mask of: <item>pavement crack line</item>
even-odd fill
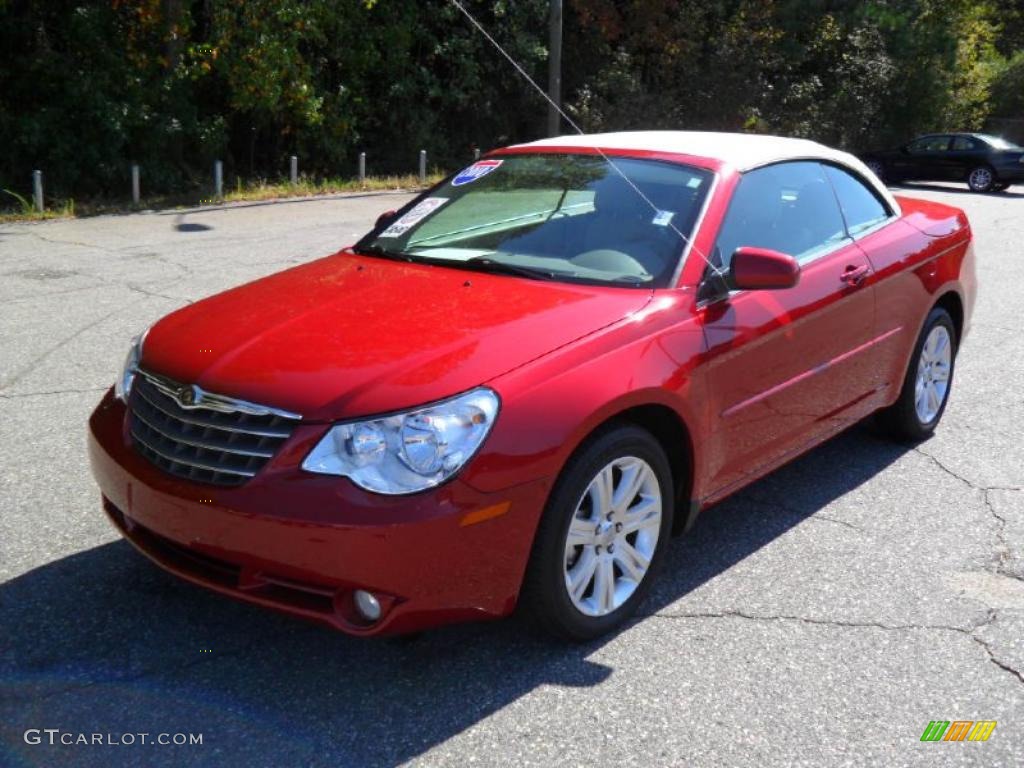
[[[761,615],[738,610],[732,610],[712,612],[656,612],[640,618],[683,619],[737,619],[759,622],[794,622],[815,626],[823,626],[844,629],[877,629],[887,631],[939,631],[954,632],[968,637],[985,651],[987,659],[993,664],[1016,678],[1019,683],[1024,684],[1024,674],[1006,662],[998,658],[990,643],[977,634],[997,620],[997,610],[989,608],[985,619],[968,626],[960,626],[936,624],[888,624],[880,622],[868,622],[846,621],[785,614]]]
[[[860,527],[846,521],[833,517],[825,515],[819,512],[811,516],[809,520],[814,521],[816,520],[835,524],[843,526],[862,534],[866,532]]]
[[[977,634],[982,630],[995,623],[998,617],[998,612],[994,609],[989,609],[987,617],[985,621],[979,624],[969,633],[971,638],[979,645],[983,648],[987,655],[988,660],[993,664],[1016,678],[1019,683],[1024,684],[1024,673],[998,658],[990,643]]]
[[[152,294],[144,290],[134,290],[142,297],[136,302],[125,304],[82,326],[69,336],[33,358],[29,363],[16,372],[6,380],[0,379],[0,394],[3,390],[8,389],[30,373],[36,370],[43,361],[75,340],[83,334],[121,312],[144,301],[148,297],[160,294]],[[183,278],[174,278],[171,282],[158,287],[162,289],[169,288],[185,279]],[[192,301],[185,299],[172,299],[176,301]],[[166,299],[171,297],[161,296]]]
[[[191,304],[195,302],[191,299],[180,297],[171,296],[144,288],[138,284],[128,283],[124,285],[129,291],[141,294],[146,296],[153,297],[186,304]],[[172,285],[177,284],[181,280],[176,280]],[[169,285],[165,287],[171,287]]]
[[[29,363],[24,366],[5,381],[0,381],[0,390],[8,389],[31,372],[36,370],[41,363],[53,354],[65,347],[86,332],[102,323],[128,307],[122,306],[82,326],[70,335],[33,358]]]
[[[55,239],[46,237],[34,232],[29,232],[28,235],[51,244],[72,246],[97,251],[103,254],[121,257],[135,255],[134,251],[140,247],[136,245],[128,246],[122,248],[102,246],[79,241]],[[160,262],[167,264],[181,272],[178,279],[183,280],[194,276],[192,268],[162,254],[156,254],[155,259]],[[120,283],[108,280],[97,275],[88,275],[100,280],[105,283],[112,285],[120,285]]]
[[[737,610],[715,612],[682,612],[676,613],[656,612],[649,615],[654,618],[675,619],[728,619],[732,618],[752,621],[775,622],[797,622],[812,625],[856,629],[877,629],[889,631],[923,630],[956,632],[969,635],[979,626],[984,626],[988,621],[969,627],[936,624],[888,624],[880,622],[867,622],[845,621],[784,614],[768,615],[755,614]]]
[[[812,522],[826,522],[840,525],[866,536],[870,535],[867,531],[856,525],[838,518],[823,514],[819,511],[807,510],[791,506],[776,500],[767,500],[759,498],[745,499],[744,503],[774,511],[781,510]]]
[[[106,391],[110,386],[95,387],[79,389],[69,389],[38,392],[31,392],[11,394],[6,394],[0,393],[0,399],[11,400],[32,397],[69,394],[86,394]]]
[[[913,451],[928,459],[944,472],[980,494],[983,502],[995,524],[995,533],[996,543],[993,555],[994,572],[1000,575],[1019,580],[1024,580],[1006,567],[1011,555],[1011,548],[1006,536],[1006,530],[1007,520],[995,508],[990,495],[994,491],[1020,492],[1022,488],[1018,486],[994,485],[984,485],[971,480],[947,466],[934,455],[915,447]]]

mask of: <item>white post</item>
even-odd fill
[[[216,160],[214,167],[214,177],[215,197],[219,199],[223,198],[223,164],[221,160]]]
[[[297,156],[293,155],[290,158],[290,177],[292,185],[296,185],[298,180],[298,160]]]
[[[35,208],[38,212],[42,212],[44,208],[42,173],[40,170],[33,170],[33,195]]]
[[[366,176],[366,153],[362,151],[359,155],[359,172],[358,170],[360,183],[364,183]]]
[[[131,169],[132,199],[134,204],[138,205],[140,201],[140,169],[138,164],[132,164]]]
[[[420,150],[419,157],[419,180],[421,185],[425,184],[426,180],[427,156],[426,150]]]
[[[478,148],[474,148],[473,154],[474,156],[474,161],[478,161],[480,158],[481,154],[481,150]]]

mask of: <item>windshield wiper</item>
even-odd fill
[[[653,278],[649,275],[645,276],[625,274],[607,278],[595,278],[599,282],[604,282],[616,284],[622,284],[638,286],[650,283]]]
[[[572,276],[573,273],[558,272],[537,268],[513,264],[482,256],[478,256],[452,265],[457,266],[461,264],[480,271],[498,273],[543,280],[553,280],[559,277]]]
[[[380,245],[374,244],[372,245],[357,245],[353,247],[353,251],[358,254],[375,256],[408,262],[414,261],[415,257],[411,254],[400,251],[392,250]]]

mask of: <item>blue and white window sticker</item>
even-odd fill
[[[474,182],[490,173],[502,165],[503,160],[499,159],[486,159],[477,162],[461,171],[455,176],[451,182],[452,186],[460,186]]]

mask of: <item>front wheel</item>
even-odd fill
[[[541,629],[558,637],[579,641],[592,639],[613,630],[629,618],[647,593],[670,537],[673,509],[672,475],[663,449],[650,433],[633,425],[621,423],[596,434],[569,461],[558,479],[539,526],[520,598],[520,609]]]
[[[930,436],[940,421],[947,403],[952,381],[957,349],[956,329],[949,313],[941,307],[934,307],[929,314],[914,349],[899,398],[895,404],[878,413],[878,420],[884,431],[900,441],[917,442]]]
[[[996,183],[996,178],[991,168],[983,165],[972,169],[968,175],[967,182],[969,187],[973,192],[982,193],[988,192],[992,190]]]

